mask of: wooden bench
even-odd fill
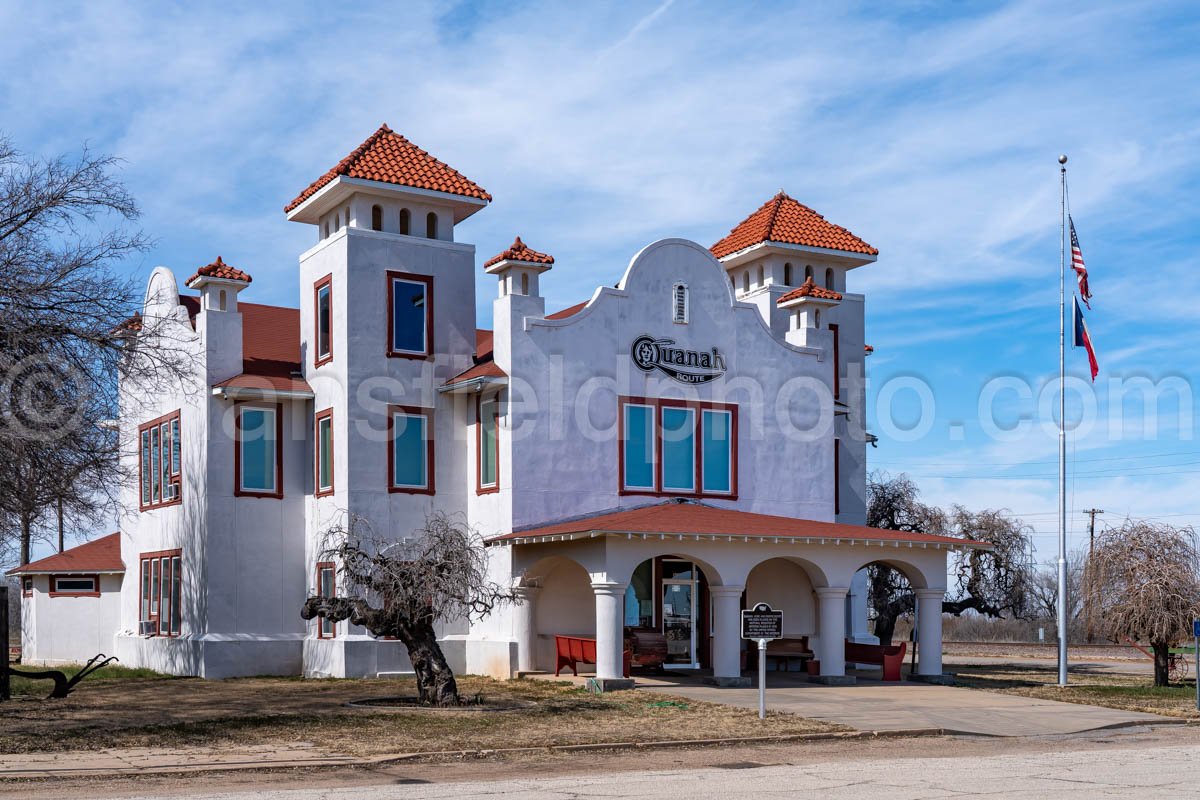
[[[845,641],[845,660],[847,664],[861,663],[878,665],[882,667],[882,681],[901,681],[901,669],[908,644],[904,641],[897,645],[884,646]]]
[[[782,662],[784,671],[789,671],[791,660],[799,660],[802,671],[806,667],[807,663],[814,658],[814,653],[809,647],[808,636],[802,636],[797,638],[785,638],[769,641],[766,650],[766,657],[769,663],[771,658],[775,660],[775,668],[777,672]]]
[[[556,663],[555,676],[559,675],[562,668],[568,665],[572,670],[574,675],[578,677],[578,663],[585,663],[595,664],[597,659],[596,650],[596,639],[573,636],[555,635],[555,643]],[[627,647],[624,651],[623,664],[623,677],[629,677],[630,673],[631,659],[631,652]]]

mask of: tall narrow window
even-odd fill
[[[387,274],[388,288],[388,299],[389,337],[387,355],[392,357],[425,358],[432,352],[432,333],[433,329],[432,308],[433,277],[390,271]]]
[[[679,324],[686,324],[689,320],[689,296],[687,284],[677,283],[673,286],[672,295],[672,312],[673,322]]]
[[[813,267],[810,265],[805,265],[805,281],[807,282],[808,280],[813,278]]]
[[[315,353],[314,366],[319,366],[332,360],[332,274],[318,280],[314,285],[314,327]]]
[[[21,581],[22,593],[22,597],[28,598],[33,596],[33,586],[34,582],[32,576],[22,576]]]
[[[426,219],[426,238],[433,239],[438,239],[438,218],[435,212],[428,212]]]
[[[411,221],[411,215],[409,209],[404,208],[399,211],[399,232],[403,235],[410,235]]]
[[[835,438],[833,444],[833,471],[834,493],[834,508],[835,514],[840,514],[840,440]]]
[[[705,409],[701,411],[702,421],[701,429],[702,439],[701,459],[703,475],[703,491],[707,493],[730,493],[732,489],[732,454],[733,448],[732,413],[728,411],[712,410]]]
[[[336,565],[331,562],[321,562],[316,565],[317,575],[317,593],[319,597],[332,598],[336,596]],[[336,638],[336,623],[322,616],[318,621],[318,638]]]
[[[785,286],[792,286],[792,276],[793,272],[791,262],[784,263],[784,275],[783,280]]]
[[[142,511],[178,503],[181,499],[181,451],[179,410],[139,426],[138,443],[139,447],[140,493],[140,507]]]
[[[499,490],[498,417],[498,402],[495,396],[479,400],[477,408],[478,417],[477,432],[477,469],[478,481],[477,490],[480,494]]]
[[[319,497],[332,494],[334,490],[333,418],[333,408],[315,414],[314,433],[314,454],[315,458],[314,477],[315,495]]]
[[[760,288],[765,285],[765,278],[764,267],[760,265],[757,269],[757,284]]]
[[[749,272],[748,270],[743,273],[743,284],[742,289],[743,293],[749,292],[750,286]]]
[[[381,206],[377,205],[372,205],[372,230],[377,231],[382,231],[383,212]]]
[[[433,494],[435,489],[434,470],[433,409],[394,405],[389,407],[389,491],[422,494]]]
[[[829,289],[834,289],[834,270],[831,268],[827,268],[825,275],[825,287]]]
[[[528,273],[522,273],[521,278],[521,294],[527,296],[529,295],[529,277]]]
[[[696,488],[695,447],[695,410],[687,408],[665,407],[661,409],[662,491],[692,493]]]
[[[652,490],[656,489],[655,472],[656,439],[654,419],[655,411],[654,406],[629,403],[624,405],[622,438],[623,452],[622,466],[623,472],[623,489]]]
[[[151,619],[150,608],[150,561],[143,559],[141,561],[141,588],[140,621],[147,621]]]
[[[335,213],[334,218],[334,231],[336,232],[340,230],[341,226],[340,213]]]
[[[282,464],[280,447],[282,439],[282,418],[278,404],[264,405],[243,404],[238,406],[236,422],[235,465],[235,495],[243,495],[278,498],[282,498]]]
[[[841,370],[840,357],[839,326],[831,322],[828,327],[832,333],[832,339],[833,393],[834,400],[840,400],[840,374]]]

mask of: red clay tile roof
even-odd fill
[[[189,286],[200,277],[206,277],[238,281],[248,283],[252,282],[251,276],[243,271],[223,263],[221,256],[218,255],[215,262],[198,268],[195,274],[184,283]]]
[[[8,575],[36,573],[72,574],[124,572],[125,568],[121,558],[120,532],[118,532],[85,543],[56,554],[8,571]]]
[[[469,179],[392,130],[385,123],[358,147],[329,171],[315,181],[283,209],[289,213],[339,176],[345,176],[460,195],[490,202],[492,198],[489,193]]]
[[[777,242],[873,255],[878,255],[878,250],[842,227],[826,221],[822,215],[794,200],[782,191],[731,230],[728,235],[713,245],[710,250],[718,259],[762,242]]]
[[[281,378],[292,378],[292,373],[301,371],[300,344],[300,309],[239,302],[237,307],[243,318],[243,373],[247,375]],[[180,303],[186,307],[193,323],[200,309],[198,296],[180,295]]]
[[[874,347],[868,344],[864,344],[864,352],[868,355],[874,353]]]
[[[486,377],[507,377],[507,373],[494,362],[494,331],[485,329],[476,329],[476,349],[473,366],[446,381],[443,385],[450,385],[477,378]]]
[[[550,265],[554,264],[554,258],[547,254],[539,252],[529,247],[517,236],[509,248],[485,262],[484,267],[486,268],[505,260]]]
[[[475,360],[478,362],[491,357],[493,350],[494,333],[492,330],[480,329],[476,329],[476,347]]]
[[[779,298],[777,306],[804,297],[811,297],[815,299],[838,301],[842,300],[842,295],[835,291],[815,284],[813,279],[810,275],[803,284]]]
[[[585,301],[569,307],[549,315],[547,315],[546,319],[555,319],[553,320],[564,319],[570,317],[582,310],[586,306],[588,301]]]
[[[487,539],[487,543],[498,543],[512,540],[575,534],[605,533],[626,534],[630,533],[768,537],[915,543],[984,547],[989,545],[960,538],[920,533],[911,533],[846,524],[801,519],[720,508],[692,502],[683,503],[668,501],[631,509],[596,514],[576,520],[516,531]]]

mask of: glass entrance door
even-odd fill
[[[696,656],[696,584],[694,567],[691,562],[663,561],[662,599],[662,631],[667,643],[667,654],[666,663],[678,667],[698,667]]]

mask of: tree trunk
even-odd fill
[[[64,519],[63,500],[61,496],[57,499],[57,515],[58,537],[58,552],[61,553],[64,551]]]
[[[31,562],[31,553],[32,519],[31,515],[24,511],[20,516],[21,533],[20,534],[20,557],[19,564],[22,566]]]
[[[889,607],[878,611],[875,619],[874,634],[879,640],[880,645],[886,646],[891,645],[895,630],[895,626],[899,615],[895,613],[893,609]]]
[[[1169,643],[1163,642],[1152,642],[1151,645],[1154,656],[1154,685],[1157,687],[1164,687],[1169,685]]]
[[[408,635],[403,637],[416,676],[420,702],[424,705],[441,706],[454,706],[459,704],[459,696],[456,681],[437,640],[432,624],[425,622],[411,626],[407,631]]]

